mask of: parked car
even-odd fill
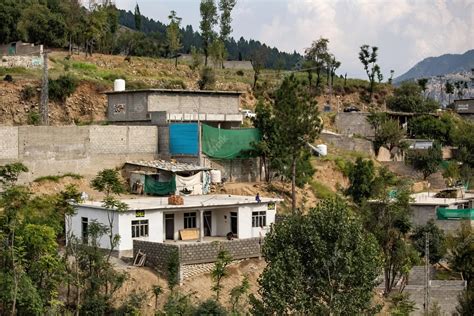
[[[349,106],[345,107],[343,111],[346,112],[358,112],[361,110],[356,107],[352,105],[353,106]]]
[[[252,111],[247,109],[243,109],[242,111],[241,109],[241,112],[245,118],[254,118],[256,117],[256,113],[252,112]]]

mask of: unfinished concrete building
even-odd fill
[[[221,170],[223,179],[230,181],[258,181],[263,178],[261,165],[258,158],[251,157],[244,153],[249,151],[251,142],[258,140],[259,135],[256,129],[241,129],[243,116],[240,112],[240,97],[242,93],[234,91],[203,91],[160,89],[146,89],[144,90],[125,90],[108,92],[108,120],[114,124],[123,125],[153,125],[158,127],[158,158],[167,160],[174,159],[179,162],[193,164],[211,169]]]

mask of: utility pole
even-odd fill
[[[430,273],[429,266],[429,234],[427,231],[425,234],[425,300],[424,309],[425,315],[428,315],[430,303],[430,291],[429,286],[430,288],[429,273]]]
[[[42,125],[49,125],[49,110],[48,105],[49,101],[48,80],[48,52],[44,50],[43,57],[43,68],[42,87],[41,92],[40,109],[41,121]]]

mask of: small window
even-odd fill
[[[252,227],[261,227],[259,226],[265,227],[266,225],[266,211],[261,211],[257,212],[252,212]]]
[[[88,242],[88,218],[86,217],[82,217],[81,220],[81,232],[82,242],[85,244],[89,243]]]
[[[190,228],[195,228],[197,227],[196,222],[196,212],[191,212],[193,213],[184,213],[184,227],[185,229]]]
[[[132,223],[132,238],[144,237],[148,237],[149,233],[149,227],[148,220],[133,220]]]

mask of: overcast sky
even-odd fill
[[[259,40],[269,45],[288,52],[296,51],[303,54],[305,48],[310,46],[312,41],[322,36],[330,40],[330,49],[342,63],[339,73],[347,72],[349,77],[364,77],[365,73],[358,59],[359,48],[363,43],[379,47],[379,63],[386,78],[391,69],[395,69],[395,77],[401,75],[423,58],[450,53],[461,53],[474,48],[474,0],[421,0],[417,1],[403,0],[238,0],[233,12],[233,37]],[[199,0],[116,0],[116,6],[121,9],[133,10],[137,1],[144,16],[167,23],[167,17],[170,10],[175,10],[179,16],[183,18],[182,25],[190,24],[197,30],[199,26],[200,15],[199,10]]]

